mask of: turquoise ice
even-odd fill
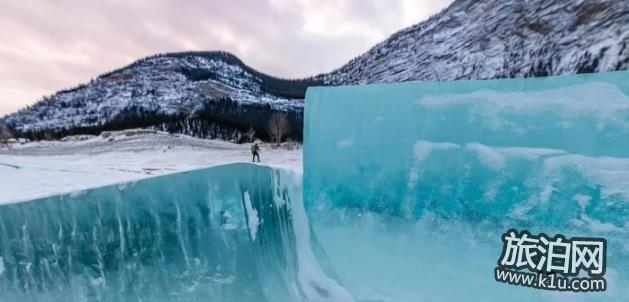
[[[339,279],[357,300],[373,301],[626,301],[629,296],[629,112],[629,72],[611,73],[528,79],[393,84],[309,89],[306,101],[304,167],[305,201],[313,229]],[[603,293],[560,293],[496,283],[493,274],[502,249],[501,234],[511,228],[539,233],[603,237],[608,239],[608,290]]]
[[[316,261],[309,239],[310,235],[301,200],[301,175],[266,167],[244,164],[235,164],[160,177],[0,207],[0,301],[220,301],[237,302],[258,301],[281,302],[304,301],[349,301],[349,294],[325,274]]]

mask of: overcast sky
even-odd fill
[[[453,0],[185,0],[0,0],[0,116],[18,109],[58,90],[86,82],[102,73],[130,63],[139,58],[156,53],[192,50],[224,50],[234,53],[251,66],[263,72],[282,77],[302,77],[329,71],[341,65],[398,30],[426,19],[447,6]]]

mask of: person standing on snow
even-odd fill
[[[252,161],[255,162],[256,158],[256,156],[259,163],[260,161],[259,152],[260,148],[257,141],[251,145],[251,149],[252,155],[253,156]]]

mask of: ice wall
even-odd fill
[[[358,300],[389,301],[625,301],[629,295],[629,109],[629,72],[610,73],[543,78],[431,83],[413,83],[308,89],[306,101],[304,166],[305,202],[315,234],[340,280]],[[608,239],[608,289],[605,293],[570,294],[532,289],[497,283],[492,275],[503,246],[500,237],[508,228],[525,229],[538,233],[604,237]]]
[[[0,206],[0,301],[232,301],[236,302],[259,301],[352,301],[346,291],[324,273],[317,262],[310,245],[310,235],[301,199],[301,176],[267,167],[243,164],[235,164],[166,176],[27,202]]]

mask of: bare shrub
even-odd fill
[[[281,143],[284,138],[290,129],[289,122],[284,113],[277,112],[273,113],[269,121],[268,129],[271,136],[272,141],[277,144]]]
[[[248,131],[245,134],[248,139],[248,142],[254,142],[255,135],[256,133],[252,126],[250,127]]]

